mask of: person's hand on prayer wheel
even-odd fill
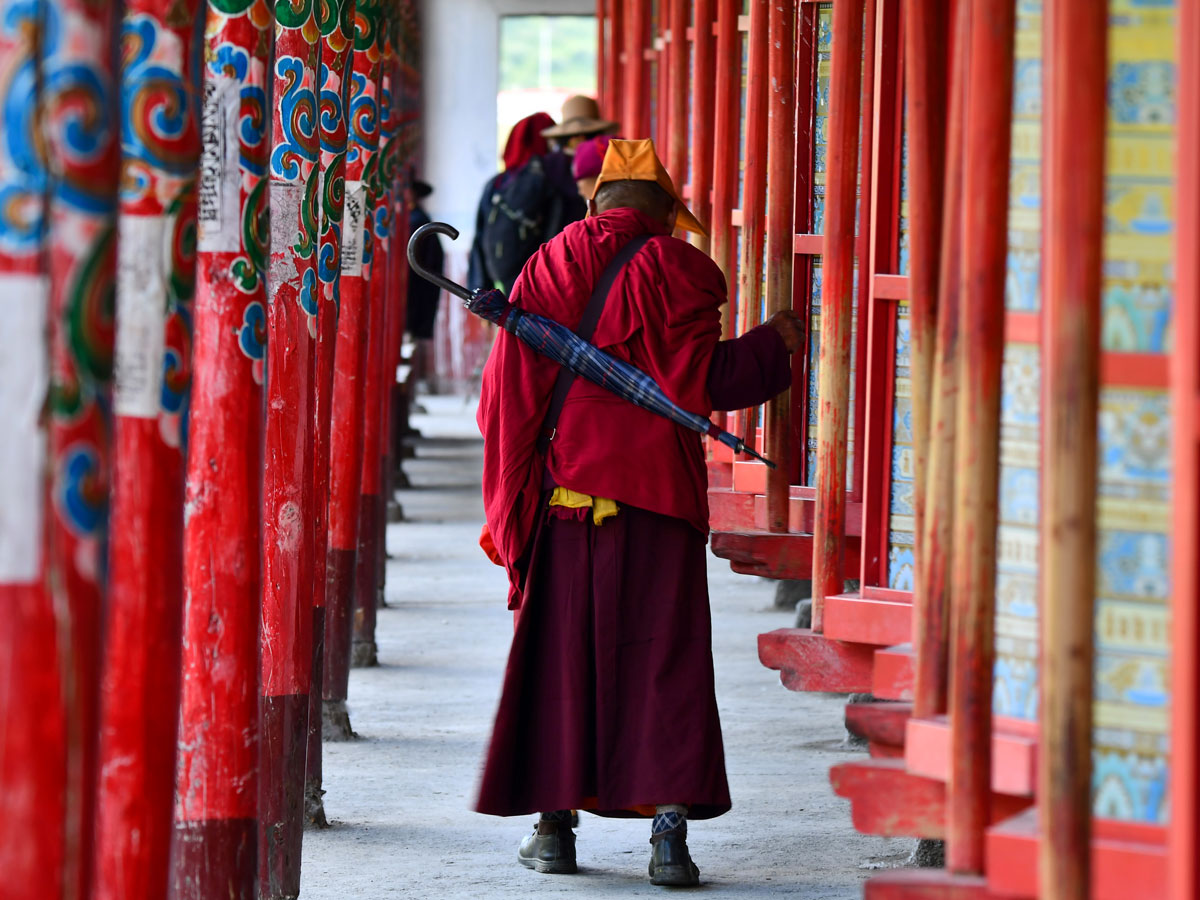
[[[782,337],[789,353],[793,353],[802,348],[805,342],[805,329],[803,320],[792,310],[782,310],[775,313],[767,320],[765,324],[775,329]]]

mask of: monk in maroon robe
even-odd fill
[[[697,885],[699,876],[686,847],[686,820],[716,817],[731,808],[714,687],[705,557],[708,526],[706,469],[702,437],[579,378],[572,383],[548,443],[539,444],[560,367],[502,330],[484,370],[478,419],[484,438],[485,549],[510,573],[509,606],[520,611],[476,809],[494,815],[541,813],[537,827],[520,845],[518,861],[541,872],[576,872],[572,809],[601,815],[653,817],[650,877],[655,884]],[[720,341],[720,306],[728,300],[723,275],[709,256],[671,235],[676,227],[703,231],[681,200],[648,141],[613,141],[609,147],[587,219],[573,224],[530,258],[510,297],[516,305],[576,329],[601,274],[632,239],[649,236],[612,282],[590,342],[650,374],[676,404],[701,415],[759,405],[790,385],[789,355],[803,344],[802,326],[793,313],[782,313],[734,341]]]

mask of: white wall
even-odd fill
[[[497,150],[495,128],[497,115],[499,20],[502,15],[548,14],[595,14],[596,0],[422,0],[424,178],[436,188],[426,205],[432,217],[457,227],[463,234],[453,247],[444,242],[448,258],[447,273],[458,276],[465,272],[465,258],[474,227],[474,216],[482,186],[496,171]]]

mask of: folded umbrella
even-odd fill
[[[636,367],[603,351],[581,338],[568,328],[548,318],[522,310],[510,303],[502,291],[494,290],[471,291],[423,268],[416,257],[415,249],[421,240],[433,234],[445,234],[453,240],[458,238],[458,231],[448,224],[434,222],[422,226],[413,233],[408,246],[408,261],[414,272],[463,300],[468,310],[500,326],[537,352],[557,362],[576,374],[640,407],[689,429],[708,436],[731,448],[736,453],[743,453],[761,460],[773,469],[775,464],[760,455],[740,438],[719,428],[703,416],[689,412],[671,401],[661,387],[648,375]]]

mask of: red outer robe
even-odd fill
[[[483,372],[478,420],[484,439],[483,495],[489,532],[510,576],[509,607],[518,607],[524,580],[524,557],[534,525],[545,469],[557,485],[684,520],[707,535],[706,473],[701,437],[580,378],[576,379],[561,414],[547,460],[542,461],[535,447],[559,366],[501,331]],[[708,417],[713,409],[705,380],[720,336],[720,306],[726,299],[723,274],[709,257],[686,242],[667,236],[664,228],[634,209],[616,209],[572,224],[530,259],[514,287],[512,303],[575,329],[601,272],[628,240],[641,233],[658,233],[631,261],[614,282],[591,342],[636,366],[655,379],[673,401],[688,410]]]

